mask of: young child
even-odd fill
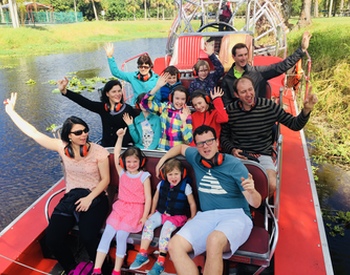
[[[136,257],[135,261],[130,266],[131,271],[139,268],[149,262],[147,251],[151,243],[154,236],[154,230],[158,227],[162,225],[159,241],[159,254],[158,259],[148,273],[148,275],[160,275],[164,270],[164,264],[167,252],[168,243],[171,237],[172,232],[178,227],[182,226],[187,220],[186,212],[189,204],[190,210],[190,220],[196,215],[197,209],[191,187],[187,182],[186,171],[181,162],[177,159],[173,158],[164,163],[163,167],[160,172],[162,180],[158,185],[152,201],[152,208],[151,213],[153,213],[146,222],[142,234],[142,238],[139,252]]]
[[[118,200],[114,202],[112,211],[107,220],[105,229],[98,247],[93,274],[96,275],[101,274],[101,268],[109,249],[111,241],[115,236],[117,245],[115,265],[112,275],[121,275],[121,268],[126,251],[127,245],[127,239],[130,233],[140,232],[146,220],[151,207],[151,196],[150,173],[141,170],[145,163],[145,157],[139,148],[134,147],[130,147],[120,156],[122,141],[127,129],[120,128],[117,132],[118,138],[114,150],[115,165],[119,176],[119,181]]]
[[[162,133],[158,148],[162,150],[168,150],[174,146],[180,144],[190,144],[192,141],[192,120],[190,111],[186,104],[188,100],[188,94],[186,88],[181,85],[176,86],[173,91],[169,96],[169,103],[159,103],[154,100],[155,93],[168,82],[169,73],[166,73],[160,76],[155,87],[142,99],[141,104],[144,108],[152,112],[159,114],[161,122],[161,129]]]
[[[208,62],[204,60],[199,60],[194,66],[194,70],[198,77],[192,81],[189,87],[189,92],[191,96],[195,90],[199,89],[203,90],[209,95],[210,93],[217,84],[218,80],[222,77],[224,73],[224,69],[221,63],[214,53],[214,41],[210,42],[206,42],[205,50],[215,68],[214,73],[210,74],[210,67]]]
[[[160,88],[160,89],[155,95],[155,99],[159,102],[168,102],[169,100],[169,94],[172,92],[175,87],[182,84],[180,80],[180,73],[178,69],[174,66],[171,65],[166,68],[162,73],[162,74],[166,73],[170,73],[169,74],[166,84]]]
[[[211,100],[204,90],[195,90],[191,96],[191,101],[195,111],[192,115],[192,124],[193,132],[200,126],[204,125],[211,126],[215,131],[218,138],[220,137],[221,129],[221,123],[228,123],[228,115],[226,112],[222,99],[223,93],[222,89],[218,87],[214,87],[214,89],[210,92]],[[192,140],[191,146],[196,146]]]
[[[128,126],[129,132],[134,142],[135,146],[141,149],[153,149],[151,150],[157,149],[158,145],[161,135],[161,125],[159,116],[146,110],[140,103],[143,98],[147,93],[143,93],[138,96],[135,104],[135,108],[141,109],[141,112],[135,119],[126,112],[123,117],[124,121]]]

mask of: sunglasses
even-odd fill
[[[138,68],[141,69],[148,69],[151,67],[147,65],[139,65]]]
[[[73,131],[75,132],[69,132],[77,136],[79,136],[83,134],[83,133],[87,133],[90,131],[86,128],[82,130]]]
[[[204,147],[204,143],[205,144],[209,146],[212,145],[215,139],[216,138],[211,138],[213,139],[209,139],[205,141],[195,143],[197,144],[195,145],[199,148],[200,148]]]

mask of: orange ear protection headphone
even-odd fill
[[[210,104],[211,103],[211,99],[210,96],[205,93],[204,93],[200,91],[194,91],[191,97],[191,101],[193,101],[193,99],[198,97],[200,96],[204,99],[207,104]],[[192,102],[192,105],[194,108],[193,104]]]
[[[220,166],[223,162],[225,158],[225,155],[221,153],[217,152],[213,158],[212,160],[204,159],[206,158],[201,158],[201,160],[200,161],[203,166],[207,168],[212,168],[216,166]]]
[[[195,65],[192,69],[193,76],[196,77],[198,76],[198,73]]]
[[[151,72],[150,71],[147,75],[143,75],[140,73],[137,74],[137,78],[142,81],[145,82],[149,80],[151,76]]]
[[[166,174],[164,169],[165,163],[169,160],[165,161],[160,170],[159,175],[162,180],[166,180]],[[185,179],[187,176],[187,169],[183,166],[182,165],[181,174],[181,180]]]
[[[123,103],[121,102],[117,102],[119,103],[115,104],[114,109],[115,112],[119,112],[123,105]],[[105,103],[104,107],[107,112],[111,111],[110,110],[110,105],[107,103]]]
[[[140,109],[140,104],[139,103],[135,103],[135,109]]]
[[[125,171],[126,167],[125,158],[125,153],[129,150],[135,150],[139,153],[136,155],[140,156],[140,166],[138,170],[142,169],[145,165],[146,161],[146,157],[145,155],[139,148],[135,147],[130,147],[124,151],[119,157],[119,164]]]
[[[70,142],[69,144],[65,146],[64,151],[65,155],[71,158],[73,158],[75,157],[74,150],[72,148]],[[85,157],[88,153],[90,149],[90,146],[87,142],[85,145],[81,145],[80,148],[80,155],[81,157]]]

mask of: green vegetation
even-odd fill
[[[350,128],[349,124],[350,118],[350,34],[348,30],[350,27],[350,17],[342,17],[340,18],[325,18],[313,19],[313,24],[308,27],[313,36],[310,42],[309,52],[312,58],[312,73],[311,75],[312,91],[317,94],[319,101],[316,105],[311,117],[311,120],[306,127],[305,132],[310,142],[311,154],[316,165],[321,165],[327,163],[338,166],[345,170],[350,170]],[[350,212],[326,209],[322,209],[325,222],[330,236],[345,235],[346,229],[350,229]],[[296,48],[300,41],[301,34],[305,30],[299,30],[288,35],[289,44],[290,48]],[[313,167],[315,175],[317,180],[317,167]],[[315,182],[317,187],[321,183]]]
[[[63,52],[70,52],[80,50],[92,50],[96,49],[107,42],[122,40],[130,40],[138,38],[152,38],[167,37],[172,21],[162,20],[157,21],[137,21],[107,22],[103,21],[95,22],[87,22],[65,25],[58,25],[42,26],[33,28],[27,27],[22,27],[17,29],[9,28],[1,28],[0,43],[0,58],[16,57],[21,56],[44,55]]]
[[[308,28],[313,36],[310,42],[309,52],[312,58],[312,69],[311,80],[313,92],[317,94],[319,101],[312,114],[311,121],[306,128],[306,133],[309,139],[312,140],[312,155],[314,160],[318,165],[327,162],[340,166],[347,170],[350,170],[350,130],[349,126],[350,116],[350,108],[347,107],[350,103],[350,34],[348,30],[350,27],[350,18],[346,17],[340,18],[325,18],[313,19],[313,25]],[[300,42],[301,33],[305,30],[301,30],[290,33],[288,37],[290,47],[295,48]]]

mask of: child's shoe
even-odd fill
[[[156,261],[152,268],[147,274],[148,275],[159,275],[164,271],[164,267],[157,261]]]
[[[139,253],[138,253],[134,261],[130,266],[129,268],[130,270],[134,270],[138,269],[149,262],[149,261],[148,257],[144,256]]]

